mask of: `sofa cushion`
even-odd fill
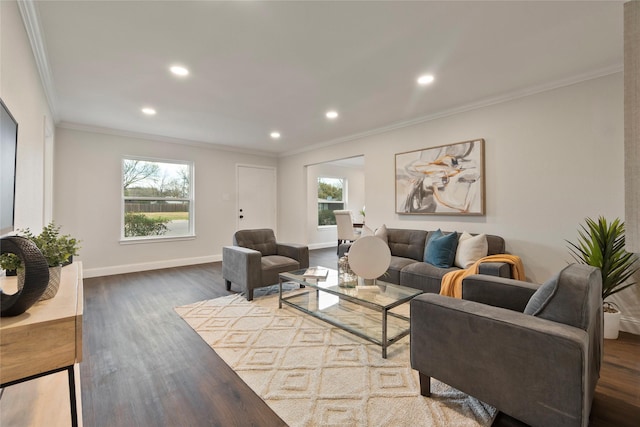
[[[271,255],[261,257],[262,281],[262,285],[267,285],[274,284],[279,282],[279,273],[300,269],[300,263],[294,259],[288,257],[277,255]]]
[[[234,245],[243,247],[261,252],[262,256],[277,255],[277,246],[275,234],[272,229],[252,229],[250,230],[240,230],[235,233],[233,239]]]
[[[378,237],[388,244],[388,234],[387,230],[386,225],[383,224],[382,226],[375,230],[374,236]]]
[[[384,275],[379,279],[385,282],[396,284],[400,284],[400,272],[407,266],[413,264],[423,264],[423,263],[409,258],[393,256],[392,254],[390,264],[385,275]]]
[[[601,281],[599,270],[585,265],[570,264],[544,284],[536,291],[525,308],[524,314],[530,314],[534,316],[586,330],[589,322],[589,306],[601,307]],[[596,295],[599,299],[594,303],[590,299],[590,287],[600,289],[600,293]],[[586,275],[588,284],[584,284]]]
[[[367,225],[363,225],[361,232],[360,237],[372,236],[374,235],[374,231],[368,226]]]
[[[458,233],[455,232],[444,234],[439,228],[436,232],[432,233],[427,242],[424,253],[424,261],[437,267],[444,268],[448,268],[452,266],[455,259],[457,246],[458,246]]]
[[[461,268],[468,268],[481,258],[487,256],[488,252],[488,246],[487,239],[485,234],[481,234],[474,236],[466,232],[463,232],[459,239],[457,250],[456,252],[454,265],[455,265]]]
[[[427,231],[421,230],[400,229],[388,228],[387,230],[389,247],[393,256],[408,258],[418,261],[423,261]]]
[[[400,273],[400,284],[409,287],[431,293],[439,293],[440,291],[441,280],[443,275],[451,271],[460,270],[456,267],[444,268],[440,268],[425,262],[415,262],[405,266]]]
[[[524,314],[529,314],[535,316],[539,315],[544,309],[550,301],[555,293],[557,288],[559,274],[556,274],[536,290],[529,300],[524,310]]]
[[[505,242],[502,237],[488,234],[486,234],[486,238],[488,246],[487,255],[503,254],[507,252],[505,252]]]
[[[361,235],[360,234],[361,237],[372,236],[378,237],[388,244],[388,240],[387,229],[385,225],[384,224],[380,227],[375,230],[375,231],[365,224],[362,228]]]

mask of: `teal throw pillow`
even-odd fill
[[[458,246],[458,233],[454,232],[444,235],[440,229],[432,234],[427,243],[424,254],[424,261],[437,267],[444,268],[450,268],[453,264],[455,259],[457,246]]]

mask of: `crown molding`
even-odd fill
[[[146,140],[157,142],[162,142],[174,144],[191,146],[201,148],[212,149],[236,153],[261,156],[262,157],[277,157],[276,153],[258,150],[245,149],[226,145],[190,140],[137,132],[96,126],[70,122],[61,121],[55,125],[59,128],[74,130],[93,133]]]
[[[54,122],[58,121],[58,116],[56,108],[56,98],[52,75],[47,56],[44,44],[36,6],[34,0],[18,0],[17,2],[22,18],[26,32],[30,42],[45,94]]]
[[[17,0],[18,5],[33,52],[45,94],[54,122],[60,127],[91,132],[188,145],[240,153],[272,157],[287,157],[363,138],[417,125],[423,123],[502,103],[594,79],[609,75],[623,72],[623,64],[616,65],[543,84],[514,91],[422,117],[381,127],[335,139],[313,144],[302,148],[280,153],[238,148],[219,144],[187,140],[162,136],[118,130],[66,122],[58,123],[60,119],[56,107],[56,98],[52,75],[47,56],[39,21],[36,2],[32,0]]]
[[[614,74],[623,72],[623,65],[619,64],[589,72],[543,84],[509,92],[496,97],[488,98],[451,109],[407,121],[401,122],[340,138],[319,143],[285,153],[280,153],[279,157],[287,157],[342,143],[392,131],[403,128],[417,125],[423,123],[502,103],[549,91]]]

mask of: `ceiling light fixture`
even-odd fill
[[[278,132],[274,132],[276,131],[272,132],[271,133],[270,135],[272,139],[279,139],[281,136],[282,135]]]
[[[154,115],[156,114],[156,110],[152,108],[148,107],[142,108],[142,112],[147,115]]]
[[[184,67],[175,65],[170,67],[170,71],[174,74],[178,76],[187,76],[189,73],[188,69],[187,69]]]
[[[422,85],[426,85],[431,84],[434,80],[434,76],[432,75],[421,75],[417,80],[418,84]]]
[[[338,113],[337,112],[332,110],[333,111],[329,111],[326,113],[326,117],[330,119],[334,119],[338,117]]]

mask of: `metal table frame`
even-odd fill
[[[415,293],[398,300],[394,303],[383,306],[341,292],[337,292],[329,288],[319,286],[318,282],[314,280],[303,280],[301,276],[297,277],[293,272],[281,273],[279,276],[279,308],[282,308],[283,303],[360,337],[366,340],[382,347],[382,358],[387,358],[387,347],[410,333],[410,318],[389,311],[392,309],[408,302],[416,296],[422,293],[422,291],[414,289]],[[308,310],[301,306],[296,304],[290,300],[301,294],[297,293],[288,297],[283,297],[283,283],[291,281],[310,288],[315,289],[317,293],[322,291],[328,293],[355,304],[373,310],[382,314],[381,329],[382,327],[382,339],[379,340],[356,329],[349,327],[345,324],[320,315],[320,313],[312,310]],[[392,337],[388,337],[388,316],[407,321],[408,326],[398,334]],[[384,286],[390,287],[407,288],[401,286],[378,281],[378,283]],[[329,269],[330,272],[337,273]]]
[[[68,371],[68,380],[70,401],[71,419],[71,423],[72,427],[78,427],[77,401],[76,398],[74,365],[71,365],[40,373],[27,377],[15,380],[0,384],[0,389],[28,381],[64,371]]]

